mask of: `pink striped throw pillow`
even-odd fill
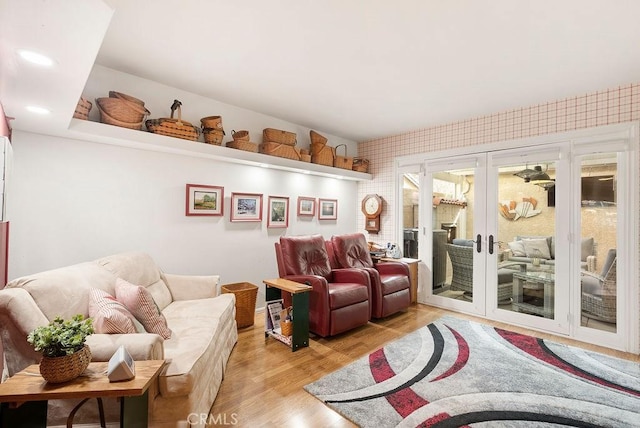
[[[144,287],[132,284],[125,280],[118,278],[115,286],[116,296],[117,300],[125,306],[144,327],[147,332],[155,333],[168,340],[171,336],[171,330],[168,328],[166,319],[160,312],[156,304],[148,290]]]
[[[121,334],[136,333],[135,325],[133,321],[134,317],[127,309],[124,305],[117,301],[115,297],[100,289],[92,288],[89,293],[89,305],[88,307],[89,315],[93,320],[94,329],[96,333],[111,334]]]

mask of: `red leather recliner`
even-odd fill
[[[359,233],[334,236],[327,243],[327,247],[332,254],[330,258],[331,266],[335,268],[361,268],[369,274],[371,283],[372,318],[382,318],[408,308],[411,304],[409,270],[407,264],[400,262],[385,262],[374,264],[371,258],[365,236]]]
[[[357,269],[331,269],[324,239],[321,235],[305,236],[281,237],[279,243],[275,243],[275,247],[278,267],[280,277],[301,283],[307,283],[313,287],[310,296],[309,328],[311,332],[323,337],[335,335],[368,323],[370,316],[370,296],[371,292],[369,276],[364,271]]]

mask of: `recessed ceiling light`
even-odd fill
[[[52,112],[48,109],[43,107],[38,106],[33,106],[31,105],[26,107],[26,109],[30,112],[43,115],[49,114]]]
[[[49,57],[39,53],[33,51],[27,50],[19,50],[18,52],[21,57],[25,60],[34,64],[47,67],[51,67],[54,63],[53,59]]]

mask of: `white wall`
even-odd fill
[[[7,206],[7,217],[11,222],[9,268],[9,279],[88,260],[123,251],[140,250],[148,252],[165,272],[188,274],[221,274],[222,283],[246,281],[259,285],[258,308],[264,304],[264,287],[261,280],[278,276],[273,245],[282,234],[295,235],[318,233],[327,238],[334,234],[354,232],[356,224],[357,183],[353,182],[197,158],[75,140],[64,136],[48,136],[20,131],[13,131],[14,163]],[[96,65],[82,94],[91,101],[113,90],[126,93],[144,100],[152,118],[169,117],[170,107],[175,97],[183,102],[183,119],[199,126],[200,117],[220,114],[229,140],[232,129],[249,129],[253,142],[261,142],[263,128],[270,127],[297,132],[299,148],[309,147],[308,128]],[[231,192],[262,193],[265,210],[269,195],[290,197],[289,227],[285,229],[267,229],[265,215],[260,223],[233,223],[229,221]],[[224,217],[185,217],[185,187],[187,183],[224,186]],[[338,219],[328,221],[296,216],[297,196],[338,199]],[[351,155],[356,153],[357,143],[316,130],[329,138],[329,145],[346,144]],[[95,104],[89,119],[99,120]]]

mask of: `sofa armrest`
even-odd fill
[[[169,274],[163,273],[164,280],[168,287],[174,301],[187,300],[194,300],[214,297],[218,295],[217,289],[219,281],[219,275],[202,276]]]
[[[159,335],[150,333],[133,333],[131,334],[95,334],[88,336],[86,342],[91,349],[92,357],[92,361],[108,361],[118,348],[119,346],[123,345],[134,360],[159,360],[164,359],[163,339]]]
[[[47,325],[49,321],[28,292],[21,288],[5,288],[0,291],[0,335],[4,351],[5,367],[9,377],[30,365],[38,363],[41,358],[41,354],[35,351],[32,345],[27,342],[27,333],[40,326]]]

